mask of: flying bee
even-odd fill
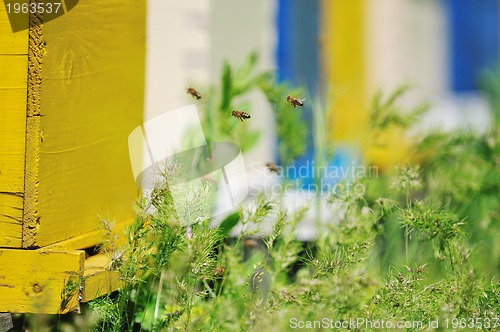
[[[198,91],[193,88],[187,88],[187,93],[191,95],[198,100],[202,98],[201,94],[198,92],[200,91]]]
[[[288,95],[290,96],[287,96],[287,101],[294,107],[292,108],[296,108],[296,106],[303,106],[303,101],[306,99],[297,99],[296,97],[292,96]]]
[[[214,272],[215,277],[220,278],[222,278],[225,272],[225,268],[224,266],[220,266],[215,269],[214,269],[213,273]]]
[[[248,238],[246,239],[245,239],[243,243],[244,247],[249,248],[256,248],[258,247],[258,243],[254,239]]]
[[[238,119],[243,122],[246,119],[250,119],[251,117],[248,113],[241,111],[239,111],[233,110],[231,114],[232,114],[232,116]]]
[[[266,166],[268,170],[275,173],[279,173],[279,170],[276,164],[272,163],[273,162],[270,162],[266,163]]]

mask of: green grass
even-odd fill
[[[176,217],[171,196],[164,186],[156,189],[154,198],[146,197],[139,203],[136,221],[128,230],[128,244],[123,248],[119,270],[128,285],[115,294],[95,300],[89,306],[101,317],[94,329],[98,331],[164,330],[221,331],[246,330],[287,330],[299,321],[347,321],[351,319],[420,322],[427,327],[439,320],[438,330],[469,324],[491,320],[489,330],[496,330],[493,324],[500,315],[499,247],[499,190],[500,131],[495,125],[485,134],[469,132],[433,133],[421,138],[418,149],[427,155],[422,165],[402,165],[375,178],[356,178],[337,186],[329,198],[330,208],[342,211],[339,220],[331,220],[315,241],[303,244],[294,237],[297,224],[305,217],[306,208],[294,212],[280,209],[279,197],[259,196],[254,207],[241,207],[239,212],[229,216],[220,228],[210,229],[208,220],[183,228]],[[388,95],[377,94],[372,103],[372,129],[375,134],[394,126],[411,129],[428,106],[424,103],[408,111],[400,110],[399,101],[408,88],[403,87]],[[246,91],[252,83],[234,87],[231,77],[239,75],[226,66],[222,78],[223,91],[218,110],[231,108],[233,94],[226,91]],[[276,109],[285,95],[284,86],[273,89],[260,81]],[[269,234],[253,237],[265,218],[273,220],[274,226]],[[228,233],[238,221],[244,226],[238,238],[228,238]],[[289,146],[283,150],[282,160],[292,161],[296,153]],[[326,149],[325,132],[317,128],[316,142]],[[354,183],[365,187],[365,193],[353,192]],[[165,184],[176,172],[165,172]],[[223,132],[224,122],[217,122],[217,128]],[[420,330],[409,326],[403,330]]]
[[[114,260],[113,266],[127,284],[118,292],[93,300],[75,325],[98,331],[249,331],[288,330],[299,322],[337,322],[361,319],[395,323],[399,321],[418,322],[435,330],[498,330],[500,311],[500,247],[498,243],[500,207],[500,129],[496,121],[486,133],[459,131],[429,134],[421,138],[416,148],[426,156],[422,164],[401,165],[376,177],[356,178],[338,185],[329,197],[329,208],[340,211],[338,220],[330,220],[315,241],[303,244],[294,237],[297,225],[305,218],[307,207],[293,212],[280,208],[280,197],[258,196],[255,206],[243,205],[217,228],[210,228],[208,219],[187,227],[181,225],[167,184],[179,174],[175,164],[164,169],[163,180],[151,194],[138,202],[135,222],[127,229],[127,243],[119,248],[111,239],[102,246]],[[210,141],[233,139],[240,121],[228,122],[227,112],[240,104],[234,99],[253,88],[262,88],[279,120],[278,133],[283,143],[280,150],[280,159],[290,162],[303,151],[303,146],[295,146],[294,129],[301,128],[298,113],[285,113],[287,86],[273,85],[268,74],[252,74],[256,58],[251,58],[240,69],[224,66],[220,88],[213,88],[204,125],[210,127]],[[427,107],[424,103],[406,111],[399,106],[400,98],[408,88],[403,87],[386,96],[378,92],[371,105],[372,128],[374,135],[394,126],[410,129]],[[325,131],[320,128],[322,112],[318,109],[315,142],[326,150]],[[270,233],[255,237],[265,219],[274,220],[274,225]],[[242,232],[236,239],[227,236],[238,222],[242,224]],[[354,183],[365,187],[364,193],[353,191]],[[417,331],[420,327],[408,325],[400,330]],[[251,138],[241,146],[249,148],[256,142]],[[362,324],[358,330],[376,330]],[[304,137],[306,129],[299,129],[299,137]],[[185,200],[187,211],[193,202]],[[317,154],[318,161],[325,156]]]

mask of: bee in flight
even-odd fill
[[[222,278],[224,275],[225,271],[225,267],[224,266],[220,266],[218,267],[213,271],[216,278]]]
[[[292,108],[296,108],[296,106],[303,106],[303,101],[306,99],[297,99],[296,97],[292,96],[288,95],[290,96],[287,96],[287,101],[294,107]]]
[[[239,111],[233,110],[231,114],[232,114],[232,116],[238,119],[243,122],[246,119],[250,119],[251,117],[248,113],[241,111]]]
[[[257,248],[258,246],[258,244],[256,240],[250,238],[246,238],[243,243],[244,247],[249,248]]]
[[[279,173],[279,170],[277,165],[271,162],[267,162],[269,163],[266,163],[266,166],[268,170],[275,173]]]
[[[198,92],[200,91],[198,91],[193,88],[187,88],[187,93],[191,95],[198,100],[202,98],[201,94]]]

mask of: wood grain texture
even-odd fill
[[[43,40],[46,44],[42,59],[40,102],[40,116],[33,116],[28,119],[40,119],[39,127],[28,131],[27,150],[39,144],[38,157],[31,158],[36,167],[26,171],[27,177],[37,173],[34,196],[27,192],[25,205],[34,207],[26,217],[32,221],[23,238],[25,246],[45,246],[93,231],[100,227],[100,218],[121,221],[133,217],[133,205],[138,193],[130,167],[127,143],[128,134],[142,122],[144,87],[145,31],[145,2],[129,0],[119,2],[108,0],[96,2],[81,2],[68,13],[42,26]]]
[[[0,247],[7,247],[20,248],[22,244],[22,228],[24,184],[26,111],[27,57],[28,33],[24,31],[14,34],[11,29],[3,3],[0,6]]]
[[[13,34],[8,18],[5,6],[3,0],[0,4],[0,55],[8,54],[27,55],[28,43],[28,31],[24,30]],[[28,16],[26,16],[26,20],[28,20]]]
[[[23,198],[22,193],[0,193],[0,247],[20,248],[22,245],[22,229],[23,207]]]
[[[25,142],[26,112],[26,77],[24,77],[24,88],[2,88],[4,82],[1,77],[2,73],[0,68],[0,192],[22,192],[24,188],[24,164]],[[15,65],[20,66],[26,71],[26,67],[27,61],[20,61]],[[2,58],[0,55],[0,63]]]
[[[0,249],[0,312],[44,313],[51,314],[62,313],[79,309],[78,297],[80,293],[80,277],[83,276],[85,251],[67,251],[33,250]]]
[[[125,231],[127,226],[132,223],[133,219],[128,219],[112,226],[111,234],[105,234],[105,229],[103,228],[95,230],[76,236],[70,238],[44,247],[48,249],[56,249],[60,250],[67,249],[75,249],[88,248],[93,246],[97,243],[101,243],[104,237],[109,239],[113,239],[113,243],[117,246],[124,244],[127,240]]]
[[[11,58],[19,61],[14,61],[19,68],[23,68],[25,72],[24,79],[24,89],[20,88],[5,88],[3,76],[0,68],[0,247],[7,247],[20,248],[22,245],[22,229],[24,186],[24,173],[25,135],[26,117],[25,113],[26,103],[26,60],[16,56]],[[14,85],[21,85],[21,82]],[[2,56],[0,56],[1,63]]]
[[[110,260],[105,254],[99,254],[88,258],[85,262],[85,268],[83,282],[81,302],[87,302],[102,295],[109,294],[124,285],[123,279],[122,281],[118,272],[109,269]]]
[[[30,14],[29,19],[28,46],[28,66],[27,89],[26,126],[25,167],[25,180],[24,197],[23,220],[23,247],[34,247],[38,246],[34,242],[34,237],[38,229],[40,219],[38,215],[38,198],[39,176],[39,159],[41,139],[43,133],[40,128],[40,122],[42,71],[43,56],[46,50],[43,38],[43,29],[41,14]]]

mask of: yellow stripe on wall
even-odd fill
[[[329,112],[333,121],[331,138],[338,142],[358,143],[364,132],[367,124],[367,118],[365,108],[365,92],[364,37],[364,0],[358,0],[345,1],[341,0],[325,0],[322,4],[322,35],[324,49],[323,58],[324,77],[329,95]]]
[[[328,95],[328,112],[332,130],[330,137],[338,145],[350,146],[357,150],[352,152],[361,153],[366,161],[385,169],[405,160],[408,156],[409,143],[405,141],[401,130],[389,130],[378,137],[380,145],[372,140],[373,134],[369,129],[369,105],[371,97],[367,91],[373,89],[368,82],[372,81],[370,73],[377,72],[368,66],[378,63],[371,58],[381,55],[372,53],[374,48],[372,44],[377,30],[384,27],[373,26],[373,15],[377,15],[377,11],[373,10],[374,3],[363,0],[323,0],[322,5],[322,51],[323,80],[326,84]]]

